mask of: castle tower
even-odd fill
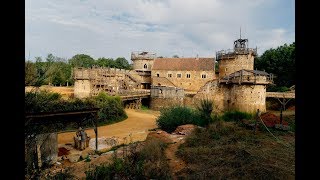
[[[237,71],[242,70],[240,69],[254,70],[254,58],[257,54],[257,48],[253,49],[254,48],[248,48],[248,39],[241,39],[241,36],[239,40],[238,38],[234,43],[234,47],[233,49],[225,50],[218,51],[216,54],[216,60],[218,61],[219,65],[219,77],[220,79],[228,75]]]
[[[156,53],[146,52],[137,51],[131,53],[131,59],[133,63],[133,68],[136,72],[141,78],[139,79],[142,79],[141,82],[142,89],[150,89],[151,81],[151,69],[153,65],[154,60],[156,57]]]
[[[273,83],[273,75],[268,73],[264,71],[254,70],[250,70],[242,69],[224,77],[219,80],[221,86],[229,90],[225,99],[227,102],[228,110],[237,110],[250,113],[254,113],[258,109],[262,112],[266,112],[266,85]]]

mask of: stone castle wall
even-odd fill
[[[233,84],[230,88],[230,109],[232,109],[250,113],[255,113],[258,109],[262,112],[266,112],[266,89],[265,85],[246,85],[242,84],[242,85],[237,84]]]
[[[145,59],[135,59],[137,60],[132,60],[133,62],[133,69],[136,70],[140,70],[151,71],[151,69],[153,65],[154,60],[152,59],[147,60]],[[147,68],[144,67],[145,63],[147,66]]]
[[[243,85],[235,84],[219,84],[217,80],[212,81],[208,82],[194,95],[190,95],[186,94],[182,97],[178,98],[174,97],[162,98],[155,98],[151,97],[151,109],[158,110],[164,107],[168,107],[173,104],[176,105],[182,105],[192,107],[196,107],[202,99],[209,99],[213,101],[214,107],[214,111],[220,114],[226,111],[232,110],[236,110],[251,113],[255,113],[258,109],[262,112],[266,112],[266,105],[265,101],[266,97],[266,90],[265,85],[253,85],[241,84]]]
[[[254,70],[254,57],[251,53],[247,55],[238,55],[234,57],[236,58],[230,59],[223,59],[219,61],[219,78],[223,77],[237,71],[242,70],[240,69]]]
[[[198,102],[202,99],[209,99],[213,101],[214,106],[214,110],[216,113],[220,113],[224,111],[229,110],[228,100],[230,96],[229,88],[218,83],[218,80],[214,80],[205,84],[198,92],[193,98],[194,100],[192,101],[197,102]]]
[[[152,97],[154,98],[150,98],[150,109],[155,110],[162,110],[160,109],[165,108],[173,106],[182,106],[183,104],[183,98],[160,98]]]
[[[157,76],[161,77],[158,79],[164,78],[173,83],[176,87],[183,88],[188,91],[198,91],[200,87],[210,80],[211,80],[215,79],[215,75],[214,71],[177,71],[157,70],[152,70],[151,75],[153,79],[152,85],[162,85],[168,85],[166,84],[161,84],[161,82],[158,82]],[[181,74],[181,77],[179,79],[178,74]],[[201,76],[203,75],[207,76],[204,78]],[[187,77],[187,74],[189,74],[190,78]]]
[[[90,96],[91,89],[91,85],[90,80],[85,79],[83,80],[75,80],[74,87],[74,96],[77,98],[85,98]]]

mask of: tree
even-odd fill
[[[70,59],[69,60],[69,64],[73,67],[83,67],[87,68],[91,67],[95,64],[95,60],[91,57],[88,55],[82,54],[78,54],[74,56]]]
[[[26,62],[25,63],[25,86],[30,86],[34,85],[34,84],[37,80],[37,69],[35,63],[31,62],[32,61],[28,61]]]
[[[35,64],[37,77],[34,83],[33,84],[34,86],[39,87],[44,84],[44,82],[46,78],[46,73],[48,69],[48,65],[47,67],[46,62],[43,62],[41,57],[35,57],[36,61]]]
[[[179,56],[178,55],[174,55],[171,57],[175,58],[179,58]]]
[[[130,66],[127,60],[123,57],[118,57],[115,61],[115,67],[121,69],[130,69]]]
[[[101,57],[103,58],[99,58],[96,62],[97,65],[103,67],[109,67],[114,68],[115,66],[115,61],[111,58],[107,58]]]
[[[275,49],[271,48],[271,49],[265,51],[261,56],[256,58],[255,61],[255,68],[261,70],[265,70],[266,72],[271,73],[275,75],[274,82],[278,87],[283,87],[281,86],[289,87],[295,84],[295,78],[296,74],[295,67],[295,42],[293,42],[293,43],[289,45],[285,44]]]

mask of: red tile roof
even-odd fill
[[[186,70],[195,71],[212,71],[214,70],[215,62],[215,58],[156,58],[154,61],[153,65],[152,70],[175,70],[188,71]]]

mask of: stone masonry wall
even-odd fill
[[[193,102],[194,104],[198,103],[201,99],[208,99],[213,100],[214,108],[214,112],[219,113],[221,113],[229,109],[228,102],[229,96],[230,96],[228,87],[219,85],[218,81],[216,79],[205,84],[198,92],[193,98]]]
[[[90,81],[88,80],[75,80],[74,89],[74,96],[77,98],[83,98],[88,97],[90,96],[91,86]]]
[[[233,84],[230,89],[230,96],[231,94],[230,101],[230,109],[242,111],[250,113],[255,113],[258,109],[262,112],[266,112],[266,101],[265,103],[266,97],[266,90],[265,85],[243,85]]]
[[[183,88],[188,91],[197,91],[206,83],[210,80],[212,80],[216,77],[214,71],[175,71],[157,70],[153,70],[151,73],[151,77],[157,77],[159,73],[159,77],[162,77],[167,79],[171,82],[177,87]],[[152,80],[152,85],[158,85],[158,82]],[[181,78],[177,78],[177,74],[181,74]],[[190,78],[187,78],[187,74],[190,74]],[[206,75],[206,78],[202,78],[202,75]],[[171,73],[171,78],[170,76]]]
[[[253,57],[251,53],[247,55],[237,55],[236,58],[232,59],[223,59],[219,61],[219,78],[221,78],[234,72],[242,69],[253,70],[254,68],[254,55]]]
[[[178,105],[182,106],[183,104],[183,98],[150,98],[150,109],[155,110],[161,110],[161,108],[164,108],[172,106],[178,106]]]
[[[151,69],[153,65],[154,60],[152,58],[151,60],[137,59],[138,60],[133,60],[133,69],[136,70],[142,70],[151,71]],[[145,63],[147,66],[147,68],[144,68]]]

